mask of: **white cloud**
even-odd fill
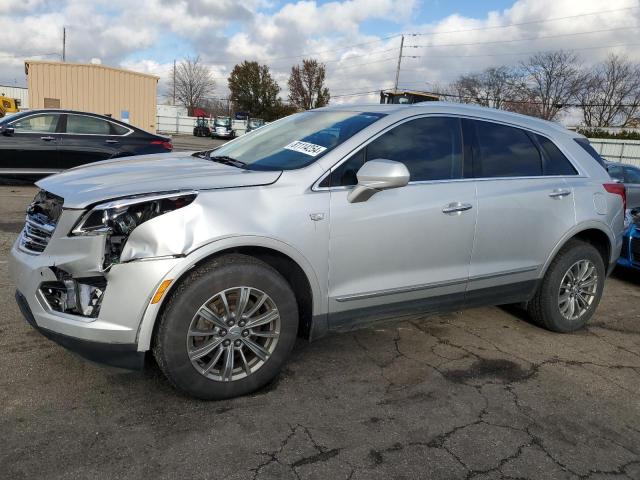
[[[344,94],[385,88],[393,85],[400,37],[385,39],[388,33],[363,32],[363,22],[395,19],[395,31],[421,34],[406,37],[404,54],[421,58],[403,58],[400,85],[410,88],[429,89],[438,84],[445,84],[460,75],[495,65],[516,63],[526,57],[526,53],[540,50],[575,49],[587,67],[613,51],[640,61],[638,45],[598,49],[593,47],[637,43],[635,32],[640,25],[640,0],[581,0],[519,0],[506,10],[489,12],[481,18],[471,18],[457,14],[426,24],[415,24],[413,15],[419,8],[418,0],[337,0],[325,3],[304,0],[279,6],[264,0],[237,1],[233,0],[98,0],[94,2],[67,0],[60,2],[42,0],[0,1],[0,21],[3,25],[3,40],[0,50],[3,66],[0,70],[0,83],[23,79],[23,57],[58,52],[61,48],[61,28],[68,25],[68,55],[70,61],[85,61],[99,56],[105,64],[119,65],[161,75],[161,90],[166,85],[172,65],[154,55],[160,42],[173,39],[191,47],[190,55],[198,55],[213,68],[219,97],[226,95],[226,77],[234,64],[246,59],[268,64],[284,90],[291,65],[301,61],[303,53],[327,62],[328,83],[336,102],[377,101],[379,96],[337,97]],[[608,11],[597,15],[575,15]],[[136,61],[127,60],[134,53]]]

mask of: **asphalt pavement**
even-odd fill
[[[507,308],[482,308],[436,315],[413,316],[350,333],[331,336],[310,344],[300,341],[281,376],[257,394],[227,401],[206,402],[190,399],[173,390],[152,363],[145,372],[129,372],[101,367],[87,362],[47,340],[26,324],[13,300],[14,288],[7,275],[7,254],[22,225],[25,207],[36,192],[32,186],[1,186],[0,195],[0,477],[14,480],[38,478],[56,479],[119,478],[152,479],[464,479],[522,478],[533,479],[640,479],[640,274],[617,272],[608,280],[601,306],[587,329],[573,334],[554,334],[530,324],[519,310]]]

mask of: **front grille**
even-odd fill
[[[37,254],[43,253],[55,229],[59,218],[62,212],[63,199],[41,189],[38,193],[28,208],[24,228],[20,236],[19,247],[28,253]]]

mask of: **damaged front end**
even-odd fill
[[[198,195],[196,191],[177,193],[173,192],[158,194],[151,196],[139,196],[126,198],[103,203],[95,206],[83,216],[73,229],[70,235],[105,235],[105,249],[103,269],[108,270],[112,265],[120,263],[122,252],[129,236],[135,228],[149,220],[184,207],[192,203]]]
[[[17,248],[33,257],[41,257],[40,263],[48,264],[48,272],[37,285],[36,296],[50,311],[82,317],[89,320],[98,318],[110,278],[110,272],[113,266],[134,260],[130,258],[121,263],[122,253],[129,237],[136,228],[147,221],[191,204],[197,196],[196,191],[178,192],[166,192],[157,194],[134,196],[106,202],[94,206],[84,213],[77,210],[62,210],[63,199],[41,189],[28,209],[25,226],[17,242]],[[87,240],[77,244],[78,249],[71,248],[83,237]]]

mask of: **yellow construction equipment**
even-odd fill
[[[5,116],[5,115],[13,113],[17,113],[19,110],[20,101],[17,99],[6,97],[4,93],[0,93],[0,118]]]

